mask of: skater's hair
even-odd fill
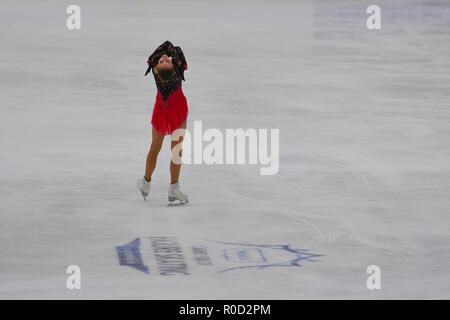
[[[173,67],[171,68],[159,68],[158,70],[158,74],[161,79],[165,81],[170,79],[174,71]]]

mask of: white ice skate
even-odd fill
[[[144,177],[137,181],[137,188],[140,190],[143,197],[145,201],[147,201],[146,197],[148,196],[150,190],[151,182],[152,181],[146,181]]]
[[[168,195],[169,205],[185,204],[188,203],[188,197],[180,191],[178,182],[175,183],[170,185]],[[177,200],[178,200],[176,203],[174,202]]]

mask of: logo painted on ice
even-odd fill
[[[120,265],[124,265],[132,267],[147,274],[149,273],[148,267],[143,264],[139,247],[140,245],[140,240],[141,239],[137,238],[129,243],[123,246],[116,246],[116,249],[119,260]]]
[[[308,252],[309,250],[291,248],[290,245],[261,245],[253,244],[231,243],[213,241],[213,242],[241,247],[239,248],[227,249],[223,249],[223,256],[227,261],[240,263],[244,263],[247,265],[231,267],[220,271],[218,273],[239,269],[250,269],[248,268],[264,269],[274,267],[301,267],[300,261],[317,262],[314,258],[324,256]]]
[[[183,250],[178,241],[178,237],[148,237],[150,246],[148,250],[157,266],[160,275],[166,276],[175,275],[187,275],[191,274],[187,261],[194,261],[199,268],[208,267],[213,267],[213,261],[216,260],[215,265],[219,269],[215,272],[220,273],[236,270],[251,269],[263,270],[268,268],[289,267],[300,267],[306,262],[317,262],[316,258],[324,256],[323,255],[312,253],[304,249],[295,249],[288,245],[279,245],[257,244],[223,242],[204,239],[211,244],[211,246],[197,245],[190,246],[190,250]],[[149,275],[149,268],[143,264],[140,250],[141,240],[138,238],[123,246],[116,246],[120,266],[129,266],[145,273]],[[189,255],[185,258],[185,253]],[[144,249],[144,258],[146,253]]]

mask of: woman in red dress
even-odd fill
[[[157,93],[151,121],[152,125],[152,143],[147,157],[146,164],[145,176],[137,182],[137,187],[141,192],[145,201],[150,191],[151,177],[156,166],[157,158],[163,142],[165,135],[171,135],[172,139],[171,143],[172,157],[170,165],[171,182],[168,197],[170,202],[178,200],[182,203],[188,203],[188,197],[180,191],[178,182],[181,166],[181,146],[184,135],[188,113],[187,101],[182,90],[182,81],[185,81],[184,72],[187,68],[187,64],[183,53],[180,47],[174,47],[170,41],[164,41],[150,56],[147,62],[148,68],[145,75],[152,71],[156,83]]]

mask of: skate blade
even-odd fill
[[[146,196],[147,198],[148,195],[149,194],[142,191],[141,192],[141,193],[145,202],[147,202]]]
[[[169,198],[169,201],[168,206],[182,206],[188,203],[188,200],[180,200],[172,198]]]

